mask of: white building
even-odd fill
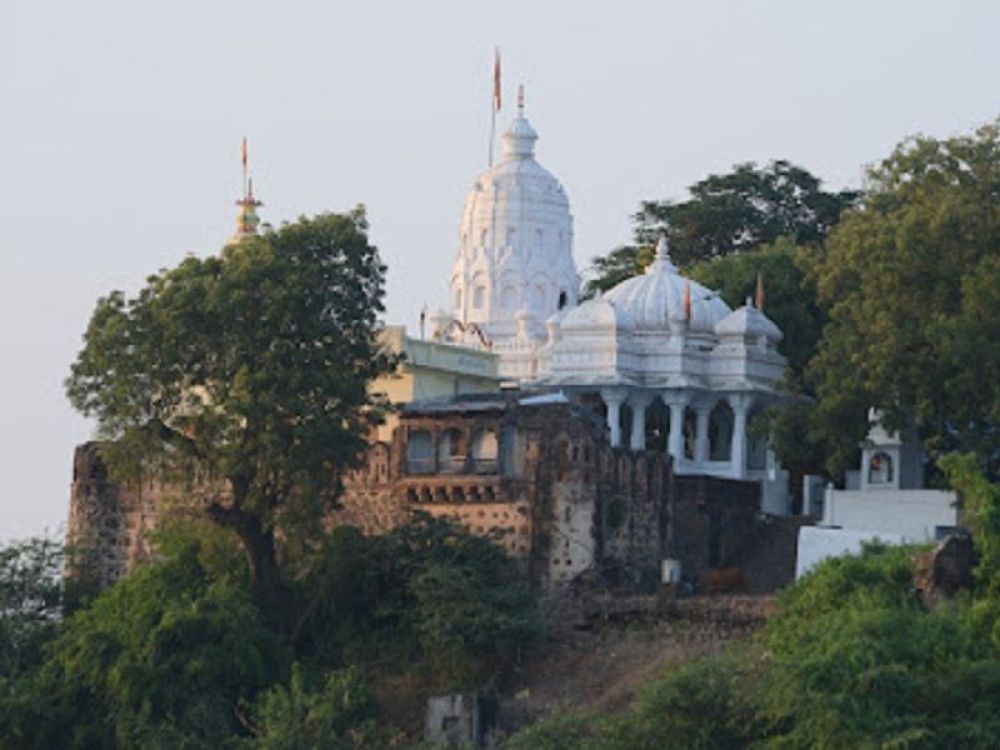
[[[925,488],[924,480],[923,449],[916,436],[886,431],[881,424],[877,413],[873,411],[869,417],[871,425],[867,439],[863,446],[860,471],[848,473],[846,490],[838,490],[828,484],[823,497],[822,518],[819,526],[802,528],[799,533],[796,575],[800,576],[828,557],[850,553],[859,553],[864,543],[876,540],[893,544],[931,542],[943,532],[958,525],[957,496],[952,492]]]
[[[521,100],[517,115],[503,136],[502,161],[476,178],[466,200],[459,229],[459,248],[451,279],[451,314],[441,311],[431,316],[432,336],[442,341],[490,348],[499,355],[501,376],[523,383],[557,388],[605,412],[613,444],[639,449],[663,449],[673,455],[676,472],[762,480],[764,511],[787,513],[787,476],[776,463],[765,438],[749,428],[754,417],[775,400],[785,361],[776,348],[783,334],[750,300],[734,312],[716,293],[680,275],[670,259],[666,239],[660,241],[655,260],[644,274],[628,279],[604,295],[578,305],[579,278],[573,259],[573,226],[567,194],[556,178],[534,160],[536,133],[525,117]]]

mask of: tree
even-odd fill
[[[125,578],[67,620],[45,650],[45,659],[34,669],[21,675],[8,694],[0,697],[0,748],[105,747],[133,748],[216,747],[239,732],[238,706],[287,673],[291,654],[278,635],[268,628],[249,592],[245,569],[226,576],[211,573],[204,557],[214,554],[194,540],[182,547],[173,545],[167,559],[144,567]]]
[[[711,175],[688,188],[691,197],[685,202],[644,201],[634,219],[635,244],[620,246],[607,255],[593,258],[583,296],[592,296],[598,291],[606,291],[618,283],[641,272],[653,259],[653,247],[664,232],[668,235],[673,262],[685,265],[748,251],[783,237],[798,245],[816,245],[822,243],[843,212],[857,203],[858,193],[846,190],[831,194],[822,190],[820,180],[803,168],[778,159],[762,169],[751,163],[736,165],[732,172],[722,175]]]
[[[839,455],[844,456],[866,435],[868,407],[878,406],[889,429],[915,424],[930,449],[943,451],[972,449],[995,477],[1000,465],[997,427],[1000,416],[1000,391],[993,374],[1000,366],[1000,304],[1000,204],[996,199],[996,185],[1000,183],[1000,128],[994,123],[971,135],[947,139],[913,138],[901,143],[887,159],[870,169],[862,209],[850,213],[831,234],[823,252],[816,255],[809,273],[817,286],[820,302],[829,309],[829,321],[811,369],[818,382],[818,413],[828,435],[842,446]]]
[[[365,213],[361,207],[346,215],[326,214],[228,245],[217,257],[185,259],[178,267],[152,275],[138,295],[128,300],[119,290],[99,300],[66,386],[70,400],[80,412],[97,418],[102,435],[114,442],[105,454],[113,472],[121,476],[155,473],[187,485],[187,492],[202,499],[211,519],[238,535],[250,564],[253,591],[267,613],[283,615],[286,591],[278,565],[274,531],[280,525],[298,540],[320,531],[322,515],[339,491],[338,477],[362,452],[366,431],[381,412],[367,392],[368,381],[392,369],[393,361],[379,350],[377,315],[383,310],[384,270],[375,247],[367,241]]]
[[[802,245],[822,243],[845,209],[853,206],[859,196],[853,191],[830,193],[822,190],[820,180],[805,169],[784,160],[775,160],[762,169],[752,162],[736,165],[729,174],[709,176],[689,188],[690,198],[685,202],[645,201],[636,215],[636,239],[643,244],[653,244],[662,233],[668,233],[674,262],[683,264],[742,252],[784,236]]]
[[[50,637],[62,613],[63,588],[60,576],[64,560],[62,545],[45,538],[35,538],[9,544],[0,549],[0,680],[16,674],[40,661],[42,644]]]

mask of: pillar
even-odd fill
[[[727,398],[734,414],[733,430],[730,455],[731,465],[731,475],[735,478],[743,480],[746,476],[746,450],[747,446],[746,433],[748,412],[752,404],[752,397],[748,394],[734,394]]]
[[[621,441],[621,428],[620,423],[621,407],[625,400],[626,393],[620,389],[602,389],[600,394],[607,408],[607,423],[610,435],[610,443],[612,447],[620,447]]]
[[[646,410],[652,399],[652,395],[642,392],[632,392],[628,398],[628,403],[632,411],[631,450],[638,451],[645,449],[645,418]]]
[[[710,452],[709,435],[709,425],[712,405],[708,404],[696,404],[696,411],[695,461],[699,463],[708,463]]]
[[[686,398],[673,394],[665,398],[670,410],[670,425],[667,452],[673,457],[675,466],[684,459],[683,432],[685,411],[687,403]]]

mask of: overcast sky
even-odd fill
[[[137,290],[147,274],[178,262],[186,253],[213,254],[230,235],[239,188],[239,141],[246,133],[262,218],[275,224],[307,214],[367,205],[373,238],[389,267],[388,320],[414,326],[421,304],[443,305],[464,193],[486,162],[493,46],[501,48],[507,120],[518,82],[527,87],[527,114],[540,135],[536,156],[565,184],[575,217],[577,264],[630,239],[630,215],[642,199],[683,197],[685,186],[739,162],[787,158],[808,168],[833,188],[859,185],[863,165],[885,156],[902,137],[919,132],[940,137],[965,132],[996,117],[1000,108],[1000,2],[737,2],[540,2],[162,2],[39,2],[0,0],[0,523],[0,539],[58,530],[66,516],[73,446],[93,431],[66,403],[62,385],[97,297],[113,289]]]

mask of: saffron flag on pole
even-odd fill
[[[245,135],[242,140],[241,147],[241,162],[243,167],[246,168],[248,160],[248,153],[247,140]]]
[[[494,81],[493,99],[494,101],[494,110],[498,112],[501,108],[501,66],[499,49],[495,47]]]

